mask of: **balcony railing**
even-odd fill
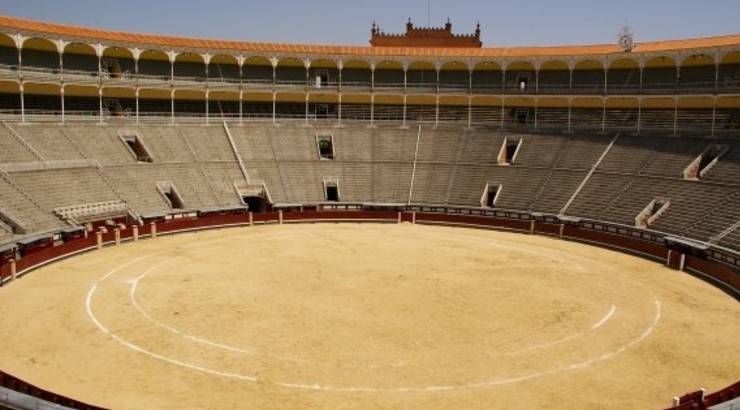
[[[529,82],[525,84],[519,83],[494,84],[478,83],[469,84],[380,82],[331,82],[317,85],[314,81],[298,80],[249,79],[197,76],[172,76],[168,74],[132,74],[128,72],[116,75],[105,72],[74,70],[44,67],[10,65],[0,64],[0,79],[28,82],[132,87],[181,88],[218,89],[236,91],[240,90],[277,91],[299,91],[306,92],[318,90],[325,92],[348,92],[392,94],[523,95],[529,96],[542,95],[581,95],[622,96],[629,95],[740,94],[740,81],[678,83],[674,82],[633,84],[580,84],[552,84]]]

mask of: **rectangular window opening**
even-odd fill
[[[325,160],[331,160],[335,159],[333,139],[333,135],[317,135],[317,147],[320,159]]]
[[[338,185],[335,183],[325,183],[324,187],[325,191],[325,197],[326,201],[331,202],[339,202],[340,199]]]

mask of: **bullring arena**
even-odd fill
[[[386,34],[373,23],[370,47],[212,41],[100,30],[0,16],[0,408],[105,410],[193,408],[422,409],[547,408],[729,410],[740,401],[740,101],[740,35],[641,43],[626,29],[617,43],[585,46],[483,48],[480,25],[472,34],[453,34],[451,25],[421,28],[408,21],[405,34]]]
[[[660,408],[663,401],[698,376],[709,389],[719,389],[740,370],[734,358],[740,333],[737,302],[702,281],[645,260],[581,244],[502,232],[404,224],[315,224],[226,229],[160,238],[74,257],[42,269],[4,291],[1,362],[13,374],[91,403],[111,408],[226,408],[247,405],[256,408],[532,408],[557,403],[558,408]]]

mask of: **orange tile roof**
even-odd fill
[[[124,43],[142,47],[194,48],[219,52],[265,52],[305,54],[363,56],[370,57],[378,56],[459,57],[523,57],[600,55],[622,52],[616,44],[572,46],[457,49],[443,48],[386,48],[380,47],[265,43],[189,38],[124,32],[42,22],[0,15],[0,26],[7,31],[17,31],[59,36],[97,42]],[[740,34],[705,38],[638,43],[633,51],[637,53],[642,52],[656,52],[706,48],[726,46],[740,46]]]

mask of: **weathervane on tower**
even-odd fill
[[[624,52],[631,52],[634,47],[634,40],[633,33],[631,29],[628,24],[625,24],[621,31],[618,35],[618,45],[622,48]]]

